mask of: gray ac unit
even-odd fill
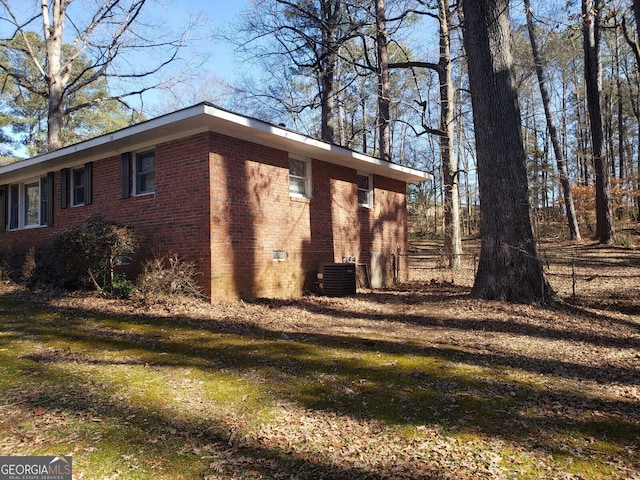
[[[327,263],[321,265],[320,271],[321,273],[321,287],[324,294],[328,296],[344,296],[356,294],[356,263]]]

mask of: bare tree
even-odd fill
[[[385,4],[384,0],[376,0],[375,9],[376,29],[377,65],[378,87],[378,106],[377,121],[379,133],[378,141],[379,145],[379,157],[389,162],[391,158],[390,127],[390,82],[389,73],[388,36],[386,24]]]
[[[640,49],[639,45],[640,39],[640,0],[633,0],[632,8],[636,26],[636,30],[632,33],[628,32],[626,22],[626,15],[623,14],[622,21],[623,33],[627,42],[633,51],[638,69],[640,69]]]
[[[62,132],[65,122],[65,116],[74,111],[95,106],[103,101],[117,99],[124,103],[126,98],[160,87],[163,82],[154,76],[178,58],[178,52],[185,46],[191,24],[174,38],[169,38],[166,31],[155,31],[142,21],[143,8],[151,2],[147,0],[108,0],[96,3],[93,11],[86,11],[84,3],[71,11],[72,0],[40,0],[40,10],[29,12],[27,18],[20,18],[19,12],[25,11],[24,1],[0,0],[0,20],[10,32],[9,38],[0,40],[0,45],[7,49],[22,45],[22,51],[33,64],[46,84],[46,98],[48,106],[48,151],[63,146]],[[68,107],[67,99],[89,85],[104,79],[116,79],[122,84],[130,82],[132,86],[117,94]],[[13,65],[3,63],[0,67],[7,75],[7,79],[36,94],[32,83]],[[38,23],[46,51],[46,62],[41,60],[28,34]],[[74,55],[64,55],[63,41],[73,45]],[[135,54],[142,54],[148,61],[136,61],[129,56]],[[86,67],[80,69],[74,68],[81,59]],[[22,42],[11,42],[21,36]]]
[[[412,69],[423,68],[429,70],[437,75],[439,84],[440,117],[437,129],[431,126],[425,121],[427,104],[424,100],[418,102],[423,110],[423,132],[438,136],[444,186],[444,249],[450,268],[455,269],[459,268],[461,263],[462,246],[460,222],[459,174],[458,161],[455,155],[454,144],[454,135],[455,91],[452,78],[451,37],[452,20],[458,5],[446,0],[437,0],[437,15],[427,10],[432,6],[427,2],[421,0],[417,2],[425,8],[419,11],[414,10],[406,13],[426,15],[438,21],[439,49],[438,63],[419,61],[394,62],[389,64],[389,69]]]
[[[583,33],[584,63],[587,103],[590,125],[594,170],[596,182],[596,235],[599,241],[604,244],[613,243],[615,236],[611,208],[610,170],[604,150],[603,127],[601,107],[602,71],[600,56],[600,19],[602,7],[602,0],[582,0]]]
[[[459,175],[458,160],[455,155],[454,146],[454,127],[455,93],[452,76],[451,43],[451,21],[453,13],[449,8],[449,0],[438,0],[439,46],[439,65],[438,74],[440,86],[440,129],[443,134],[439,136],[444,186],[444,213],[445,217],[444,232],[444,249],[451,269],[460,269],[462,249],[459,206]]]
[[[551,109],[551,102],[549,93],[547,87],[547,82],[542,59],[540,53],[537,42],[533,17],[530,4],[530,0],[525,0],[524,3],[526,14],[528,31],[535,65],[536,72],[548,129],[555,157],[562,190],[567,217],[570,235],[571,240],[580,240],[580,234],[569,177],[566,159],[561,144]]]
[[[636,36],[640,42],[640,0],[633,0],[633,15],[636,20]],[[638,60],[638,67],[640,70],[640,53],[638,53],[638,45],[636,41],[635,55]]]
[[[537,252],[531,224],[525,149],[522,137],[520,112],[514,80],[510,41],[509,0],[463,0],[464,19],[463,38],[467,54],[477,153],[481,216],[481,236],[482,244],[478,268],[472,293],[478,298],[531,302],[547,298],[552,295]]]
[[[317,93],[309,100],[305,99],[303,104],[287,104],[285,109],[298,112],[320,105],[320,138],[333,143],[337,127],[337,112],[336,103],[339,85],[336,69],[341,49],[351,36],[354,28],[346,16],[344,0],[256,0],[244,14],[240,28],[228,38],[249,59],[268,64],[270,59],[286,69],[286,75],[289,81],[296,77],[311,77],[316,84],[315,88]],[[279,98],[271,98],[270,101],[281,102]]]

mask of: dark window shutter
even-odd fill
[[[122,198],[129,198],[131,195],[131,152],[126,152],[121,155],[122,163]]]
[[[85,165],[85,205],[90,205],[92,202],[92,167],[94,163],[90,162]]]
[[[7,190],[6,185],[0,185],[0,232],[6,231],[7,223],[6,221],[7,217]]]
[[[53,188],[53,178],[52,173],[48,173],[47,175],[41,178],[40,183],[40,225],[52,226],[52,209],[51,207],[53,198],[52,192]]]
[[[46,193],[46,222],[47,226],[53,226],[54,222],[53,216],[54,214],[54,172],[48,172],[46,178],[46,186],[47,184]]]
[[[61,179],[60,183],[61,187],[60,198],[60,205],[62,209],[66,209],[68,206],[68,198],[69,190],[68,186],[69,182],[69,168],[63,168],[60,172]]]
[[[19,224],[19,184],[12,184],[7,191],[10,193],[9,211],[9,216],[8,229],[17,229]]]

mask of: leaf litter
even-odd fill
[[[620,285],[619,302],[597,290],[595,280],[581,297],[552,306],[519,305],[470,299],[468,286],[436,282],[415,282],[387,290],[365,291],[347,299],[310,296],[297,300],[263,300],[212,305],[190,300],[107,299],[85,294],[54,296],[24,291],[11,284],[3,285],[3,295],[31,302],[56,314],[56,321],[69,326],[86,344],[39,338],[36,330],[21,332],[24,315],[2,323],[2,334],[18,334],[18,338],[2,344],[2,355],[16,349],[17,381],[0,395],[0,454],[27,454],[37,449],[81,441],[71,449],[78,458],[79,478],[140,478],[152,471],[155,478],[172,478],[165,456],[178,455],[197,461],[199,477],[210,478],[370,478],[375,479],[640,478],[640,298]],[[130,435],[125,429],[137,430],[143,453],[118,452],[119,469],[97,476],[90,460],[108,435]],[[45,396],[35,380],[44,374],[39,369],[65,365],[86,397],[82,409],[72,391]],[[211,390],[213,372],[233,389],[227,398]],[[145,405],[145,391],[156,385],[169,395]],[[112,349],[91,350],[92,339]],[[611,276],[602,286],[611,292]],[[161,453],[143,455],[151,447]]]

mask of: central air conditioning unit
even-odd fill
[[[320,271],[318,276],[319,283],[322,291],[325,295],[334,297],[352,295],[356,293],[356,263],[328,263],[320,265]]]

